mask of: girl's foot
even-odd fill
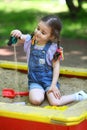
[[[86,93],[82,90],[80,91],[75,94],[76,96],[76,100],[79,101],[87,99],[87,93]]]

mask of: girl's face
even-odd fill
[[[46,24],[45,22],[41,21],[40,21],[35,31],[35,37],[36,41],[40,44],[46,44],[50,39],[51,41],[53,36],[51,34],[51,27]]]

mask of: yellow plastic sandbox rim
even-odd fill
[[[0,102],[0,115],[1,117],[5,117],[19,119],[21,121],[20,119],[27,121],[41,122],[51,124],[56,124],[68,126],[74,125],[78,125],[80,123],[85,120],[87,120],[87,100],[80,102],[72,106],[68,107],[63,107],[65,106],[59,107],[54,107],[46,108],[30,106],[25,106],[9,103],[4,103]]]
[[[86,68],[82,68],[68,67],[61,67],[60,70],[60,74],[68,76],[68,75],[71,76],[83,77],[86,78],[87,76],[87,69]],[[2,68],[11,69],[15,69],[23,71],[27,71],[28,67],[27,69],[27,64],[22,62],[14,63],[16,62],[6,61],[1,60],[0,63],[0,67]]]

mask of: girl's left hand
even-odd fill
[[[48,89],[48,94],[52,92],[54,94],[55,98],[61,99],[59,98],[61,98],[61,94],[59,89],[55,86],[56,87],[50,87],[49,91]]]

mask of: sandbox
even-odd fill
[[[78,102],[74,104],[67,106],[66,105],[64,106],[59,107],[46,105],[42,107],[43,106],[34,106],[18,104],[2,102],[0,102],[0,129],[3,130],[41,130],[39,129],[46,130],[67,130],[86,130],[87,128],[87,100],[83,100],[85,101]],[[87,69],[79,68],[65,67],[61,67],[60,74],[62,76],[68,76],[68,78],[75,77],[87,79]],[[24,63],[17,63],[4,61],[0,61],[0,68],[17,70],[21,71],[22,73],[27,72],[27,65]]]

